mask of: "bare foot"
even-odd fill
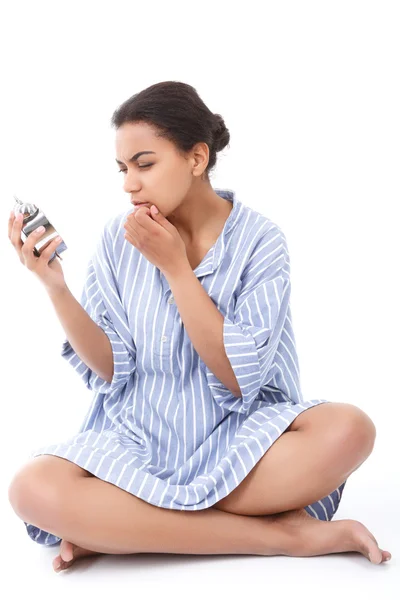
[[[359,552],[369,559],[372,563],[377,564],[390,560],[391,556],[390,552],[380,549],[376,539],[368,529],[360,522],[348,519],[333,521],[321,521],[310,516],[304,508],[268,516],[289,534],[289,544],[284,554],[291,556],[311,556],[345,552]]]
[[[95,555],[100,553],[82,548],[68,541],[63,539],[60,545],[60,554],[54,558],[53,563],[53,569],[57,572],[64,570],[68,568],[79,558],[86,556]]]

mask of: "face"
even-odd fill
[[[156,205],[165,216],[171,215],[184,200],[188,196],[199,174],[201,175],[208,161],[208,148],[206,144],[196,145],[200,147],[185,155],[180,154],[173,143],[166,139],[156,136],[155,129],[146,123],[125,123],[116,130],[116,158],[118,167],[123,173],[123,190],[130,195],[130,201],[146,202]],[[148,154],[142,154],[132,161],[132,156],[145,151],[153,152]]]

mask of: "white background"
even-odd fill
[[[399,470],[399,238],[400,80],[399,3],[387,1],[199,2],[14,2],[0,9],[1,92],[0,101],[0,193],[2,292],[2,359],[1,514],[4,556],[1,586],[47,598],[92,590],[98,598],[120,593],[152,593],[156,581],[163,582],[162,597],[180,598],[189,594],[238,597],[275,593],[312,598],[348,597],[355,590],[368,598],[380,593],[386,600],[397,597],[400,577]],[[113,112],[125,99],[154,83],[174,79],[193,85],[211,110],[222,115],[231,134],[230,145],[220,154],[211,185],[234,189],[240,201],[272,219],[286,234],[291,260],[292,282],[292,310],[304,397],[351,403],[365,410],[377,425],[377,439],[372,455],[348,481],[336,519],[359,519],[394,557],[387,565],[374,566],[359,554],[337,554],[313,558],[155,555],[107,556],[72,567],[68,573],[54,574],[51,563],[59,547],[45,548],[33,543],[7,501],[7,488],[13,475],[36,447],[63,440],[77,431],[92,395],[60,354],[64,333],[41,283],[20,262],[8,238],[7,226],[14,195],[41,207],[69,246],[62,263],[68,286],[79,297],[87,263],[105,220],[130,206],[115,159],[114,131],[109,123]]]

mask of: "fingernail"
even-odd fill
[[[43,232],[45,231],[45,227],[44,226],[40,226],[40,227],[36,229],[36,233],[38,233],[38,234]]]

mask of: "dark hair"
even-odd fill
[[[145,122],[154,127],[157,136],[165,138],[174,143],[178,151],[183,155],[192,149],[196,143],[205,142],[209,148],[209,161],[203,176],[208,178],[216,163],[216,154],[228,145],[230,138],[229,132],[221,115],[212,113],[199,96],[195,88],[185,83],[177,81],[164,81],[152,85],[127,99],[113,114],[111,121],[111,125],[117,128],[126,123]]]

